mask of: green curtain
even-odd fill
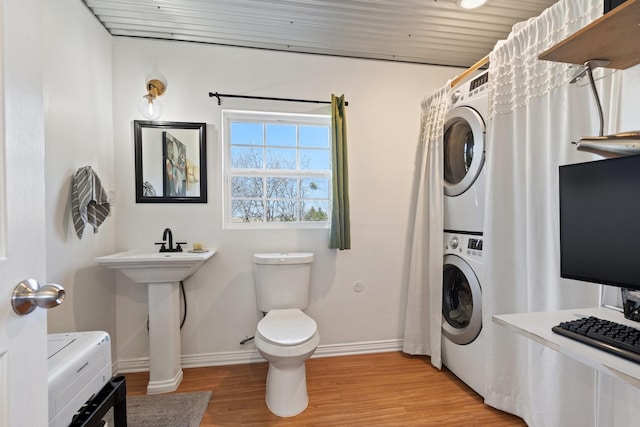
[[[332,170],[333,174],[332,181],[332,196],[333,194],[329,247],[342,250],[351,248],[350,227],[350,216],[348,182],[347,138],[344,95],[337,97],[332,94]]]

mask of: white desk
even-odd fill
[[[640,388],[640,364],[635,363],[563,336],[552,332],[551,328],[561,322],[587,316],[593,316],[638,328],[640,329],[640,323],[625,319],[622,313],[606,308],[587,308],[560,311],[499,315],[494,315],[492,319],[495,323],[533,340],[609,375],[619,378],[636,387]]]

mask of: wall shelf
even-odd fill
[[[582,65],[590,59],[602,59],[610,61],[607,68],[626,69],[640,63],[640,12],[640,0],[627,0],[627,1],[539,55],[538,59]]]

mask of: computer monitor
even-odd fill
[[[561,277],[615,286],[640,291],[640,155],[559,166]]]

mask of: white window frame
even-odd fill
[[[319,126],[328,126],[331,130],[331,115],[325,115],[284,113],[240,110],[222,110],[222,117],[223,181],[224,188],[223,193],[223,229],[328,229],[330,224],[332,196],[332,169],[330,164],[328,170],[303,170],[249,169],[236,169],[232,168],[230,132],[231,123],[235,121],[302,125]],[[325,221],[260,222],[232,222],[232,193],[231,184],[233,176],[244,176],[254,176],[258,175],[267,178],[271,176],[289,176],[293,178],[327,178],[329,196],[328,203],[328,211],[329,219]],[[329,140],[329,161],[331,164],[331,145]],[[288,148],[302,148],[297,146]],[[301,147],[308,150],[308,147]]]

